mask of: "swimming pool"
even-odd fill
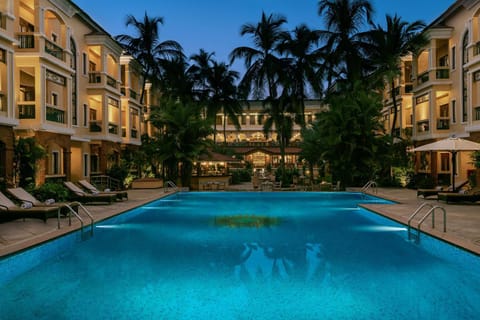
[[[358,207],[359,203],[385,202],[383,200],[354,193],[303,193],[295,192],[267,193],[190,192],[169,196],[98,224],[91,239],[80,241],[77,233],[0,261],[0,319],[313,319],[471,319],[480,316],[480,258],[423,235],[420,245],[407,241],[403,226]]]

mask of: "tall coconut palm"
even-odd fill
[[[127,26],[133,26],[135,35],[131,36],[126,34],[119,35],[115,37],[124,47],[126,51],[134,57],[143,67],[143,82],[140,100],[142,102],[145,92],[145,86],[146,82],[157,70],[157,60],[180,56],[182,55],[182,47],[178,42],[171,40],[160,42],[159,37],[159,25],[163,24],[163,17],[149,17],[146,12],[142,20],[138,20],[132,15],[127,15],[125,25]]]
[[[319,38],[319,32],[314,30],[309,29],[306,25],[302,24],[293,29],[292,33],[285,33],[282,41],[277,48],[281,54],[287,54],[287,60],[289,67],[288,77],[284,78],[291,83],[285,85],[292,87],[292,96],[299,107],[297,121],[302,127],[305,127],[305,106],[304,101],[307,96],[307,88],[312,89],[314,93],[319,94],[321,91],[321,82],[318,76],[318,69],[320,65],[321,57],[321,53],[317,49]]]
[[[219,111],[223,112],[224,119],[230,119],[238,131],[240,128],[240,124],[237,115],[242,113],[242,106],[239,101],[237,95],[237,88],[235,84],[239,77],[239,73],[233,70],[230,70],[228,65],[222,62],[220,63],[214,61],[207,78],[207,86],[209,91],[208,106],[208,118],[215,120],[216,116]],[[226,121],[223,122],[223,129],[224,141],[226,144]],[[214,143],[216,138],[216,126],[214,121]]]
[[[386,14],[386,28],[384,29],[381,25],[377,25],[375,29],[370,32],[372,47],[370,58],[374,66],[379,77],[389,84],[391,92],[390,91],[393,104],[394,112],[391,130],[391,136],[394,137],[398,113],[396,95],[396,80],[401,76],[401,58],[416,52],[421,48],[428,44],[428,40],[422,31],[425,26],[424,22],[418,20],[411,23],[404,21],[397,15],[391,16]]]
[[[282,26],[288,21],[283,16],[270,14],[269,16],[262,12],[261,20],[257,24],[249,23],[243,25],[240,32],[241,36],[250,35],[253,41],[254,47],[248,47],[244,46],[235,48],[230,54],[230,64],[240,58],[244,59],[245,66],[247,69],[243,77],[240,82],[240,86],[245,94],[253,92],[254,98],[263,98],[266,89],[268,97],[277,98],[277,93],[279,66],[279,58],[276,54],[277,46],[283,38],[285,32]]]
[[[320,36],[326,43],[322,50],[329,58],[326,62],[329,68],[329,79],[334,78],[345,79],[351,81],[359,79],[364,72],[364,49],[366,40],[362,36],[362,28],[367,24],[372,24],[372,18],[373,8],[369,0],[318,0],[318,11],[319,15],[324,17],[324,21],[327,29],[320,31]]]
[[[205,49],[200,49],[199,53],[190,56],[190,60],[194,63],[189,67],[188,72],[193,78],[194,82],[194,90],[197,91],[199,99],[201,104],[206,104],[208,97],[208,88],[207,79],[211,72],[213,61],[214,63],[214,52],[210,53],[204,50]]]

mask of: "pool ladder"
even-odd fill
[[[432,228],[435,228],[435,211],[440,209],[443,213],[443,232],[446,232],[446,225],[447,221],[446,212],[445,208],[438,206],[433,206],[432,204],[423,202],[408,219],[408,240],[412,240],[412,235],[415,239],[415,243],[419,243],[420,239],[420,229],[423,222],[431,215],[432,217]],[[417,231],[416,235],[413,234],[411,228],[412,221],[415,216],[421,212],[423,208],[427,207],[427,206],[431,208],[427,212],[419,221],[416,227]]]
[[[93,223],[94,225],[94,221],[93,217],[86,207],[84,206],[79,202],[73,202],[69,204],[62,204],[62,206],[67,207],[72,214],[80,221],[81,225],[81,237],[82,239],[86,239],[84,232],[84,227],[85,223],[83,218],[71,207],[72,204],[77,205],[85,212],[90,219],[90,236],[93,236],[93,232],[94,228]],[[71,214],[69,214],[69,226],[71,226]]]
[[[361,188],[361,192],[364,193],[366,193],[369,189],[373,191],[371,192],[377,194],[378,190],[376,182],[372,180],[370,180]]]
[[[176,192],[181,191],[188,191],[188,187],[186,188],[181,188],[176,185],[173,181],[169,180],[164,183],[164,191],[165,193],[172,189]]]

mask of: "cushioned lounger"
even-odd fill
[[[45,223],[47,219],[51,217],[58,217],[59,212],[60,208],[58,207],[52,206],[24,208],[18,206],[2,193],[0,191],[0,220],[1,222],[25,218],[42,219]]]

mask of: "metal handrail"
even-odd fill
[[[415,215],[419,213],[421,208],[426,207],[424,206],[429,205],[431,207],[429,211],[420,219],[417,225],[417,230],[416,241],[418,244],[420,237],[420,232],[421,226],[426,219],[431,215],[432,215],[432,229],[436,228],[435,227],[435,212],[438,208],[439,209],[443,211],[443,232],[446,232],[446,227],[447,219],[446,212],[445,208],[444,208],[440,206],[433,206],[429,204],[425,203],[423,203],[411,216],[409,219],[408,224],[408,238],[410,241],[411,235],[411,221]]]
[[[93,229],[94,219],[90,212],[87,210],[85,206],[84,206],[79,202],[73,202],[69,204],[65,204],[61,205],[67,207],[70,211],[71,214],[72,212],[76,218],[80,220],[82,233],[83,234],[84,225],[84,221],[81,217],[71,206],[73,204],[77,205],[84,210],[85,213],[87,214],[91,221],[90,225],[91,227],[91,235],[93,235]],[[69,226],[71,226],[71,217],[69,214]]]
[[[371,180],[370,180],[361,188],[361,192],[365,193],[368,189],[372,189],[373,190],[376,195],[378,191],[377,189],[377,185],[375,181]]]
[[[178,187],[173,181],[169,180],[165,182],[164,192],[168,192],[169,188],[171,188],[175,191],[178,191],[179,189]]]
[[[427,206],[430,206],[430,208],[433,208],[433,204],[432,206],[430,203],[424,202],[415,210],[409,218],[408,221],[408,227],[407,232],[408,230],[408,240],[412,239],[411,238],[411,222],[413,219],[421,210],[422,209]]]

